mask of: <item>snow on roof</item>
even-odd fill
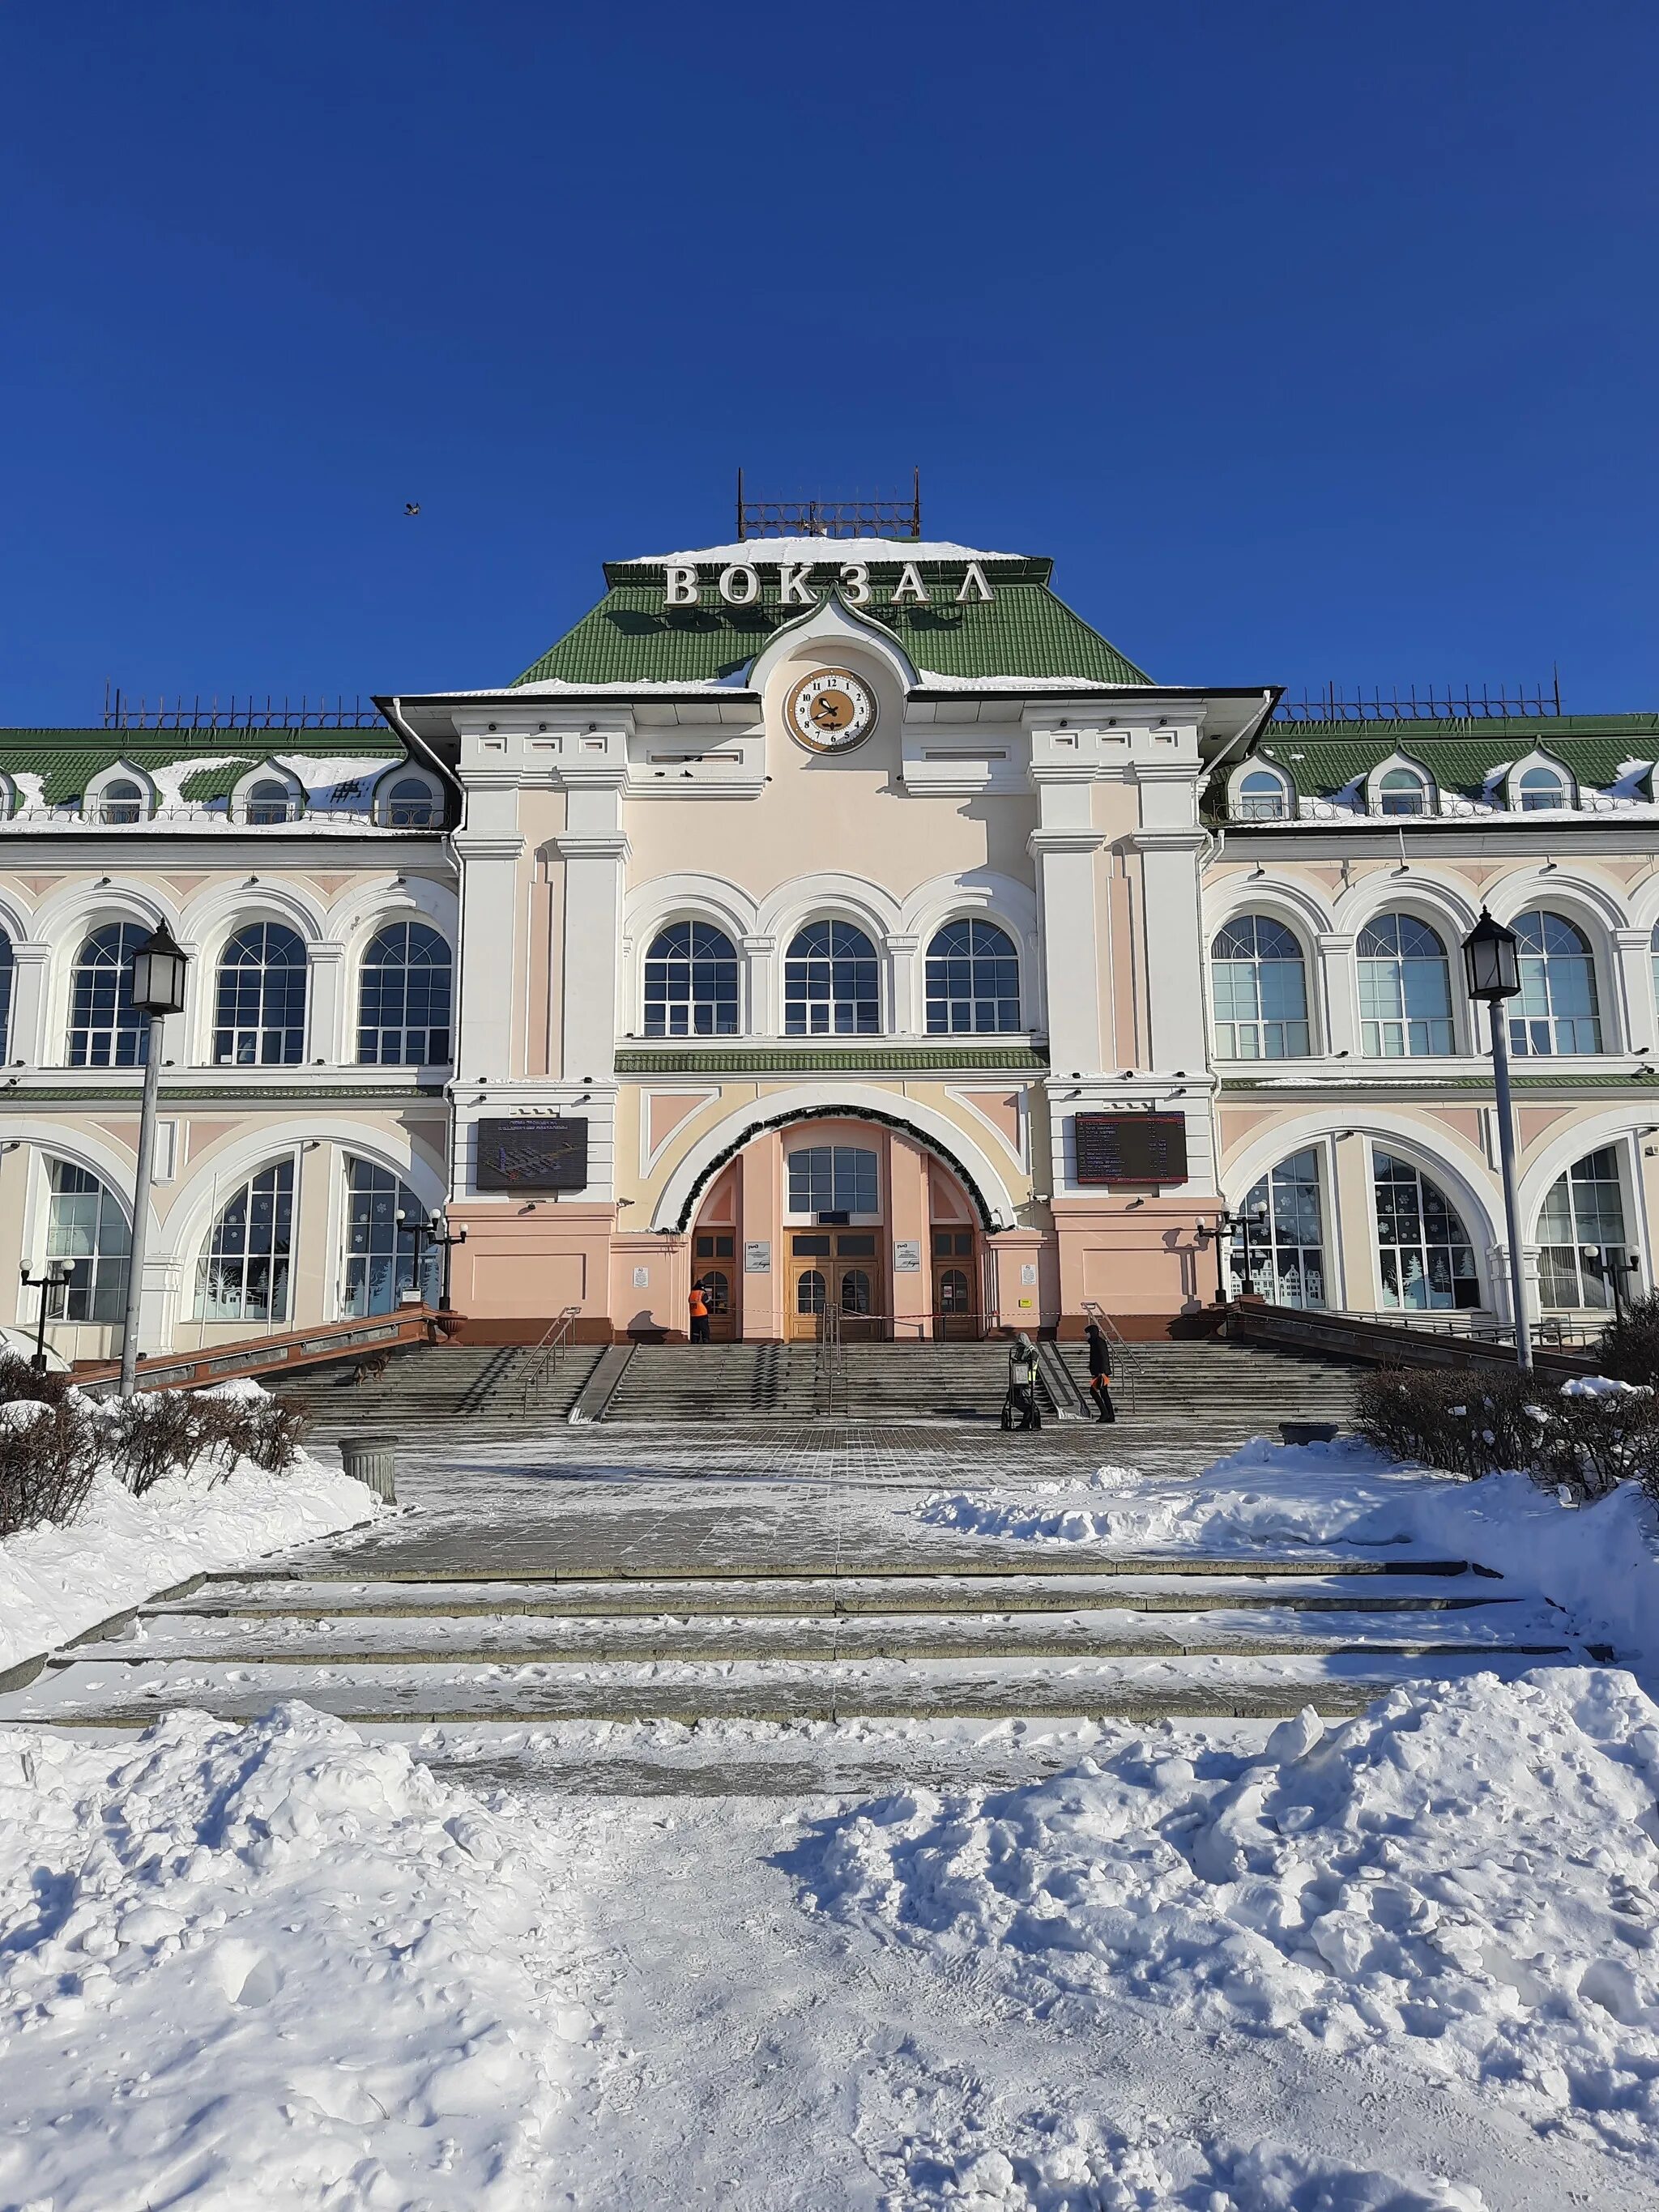
[[[730,544],[630,557],[634,564],[696,563],[699,564],[817,561],[828,564],[833,561],[939,562],[1025,560],[1025,555],[988,551],[945,541],[913,541],[872,538],[847,538],[804,537],[757,538]]]
[[[962,676],[917,668],[918,688],[976,692],[990,690],[1024,692],[1046,688],[1061,688],[1112,692],[1133,689],[1163,690],[1170,687],[1146,683],[1109,682],[1103,678],[1060,674]]]

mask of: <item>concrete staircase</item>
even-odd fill
[[[417,1348],[395,1355],[381,1377],[354,1384],[355,1362],[300,1371],[276,1384],[277,1396],[306,1413],[311,1422],[308,1441],[330,1443],[349,1431],[392,1430],[410,1440],[437,1425],[480,1442],[515,1439],[567,1419],[572,1405],[602,1356],[603,1347],[576,1346],[563,1349],[544,1381],[541,1356],[525,1347],[444,1346]]]
[[[636,1346],[602,1416],[606,1422],[643,1421],[661,1424],[707,1420],[729,1423],[748,1419],[811,1419],[817,1409],[817,1346],[774,1343]]]
[[[1121,1426],[1127,1435],[1152,1436],[1180,1446],[1263,1433],[1275,1437],[1285,1422],[1334,1422],[1345,1428],[1352,1422],[1355,1382],[1364,1369],[1333,1357],[1299,1352],[1286,1356],[1276,1347],[1207,1337],[1134,1342],[1115,1352],[1114,1390]],[[1088,1389],[1087,1347],[1067,1342],[1056,1346],[1080,1390]]]

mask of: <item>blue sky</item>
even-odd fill
[[[599,559],[726,538],[736,465],[757,489],[836,491],[922,478],[928,533],[1054,556],[1062,593],[1155,676],[1174,682],[1350,684],[1560,679],[1570,708],[1658,708],[1653,361],[1659,344],[1651,127],[1659,10],[1617,0],[1093,3],[565,6],[521,0],[287,0],[270,8],[209,0],[16,0],[0,10],[0,721],[96,721],[107,677],[133,693],[408,690],[510,678],[598,597]]]

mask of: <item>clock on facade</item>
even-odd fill
[[[859,744],[872,732],[877,718],[877,702],[868,684],[843,669],[822,669],[805,677],[790,690],[786,704],[786,718],[792,734],[808,749],[821,752],[841,752]]]

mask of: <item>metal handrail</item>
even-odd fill
[[[583,1309],[574,1304],[563,1308],[532,1352],[521,1393],[521,1412],[528,1412],[532,1391],[544,1389],[556,1368],[560,1353],[568,1347],[574,1322]]]
[[[1136,1413],[1138,1399],[1138,1376],[1136,1358],[1130,1351],[1127,1342],[1109,1316],[1097,1302],[1086,1299],[1081,1302],[1083,1313],[1098,1322],[1114,1348],[1114,1383],[1122,1377],[1122,1409],[1132,1416]]]

